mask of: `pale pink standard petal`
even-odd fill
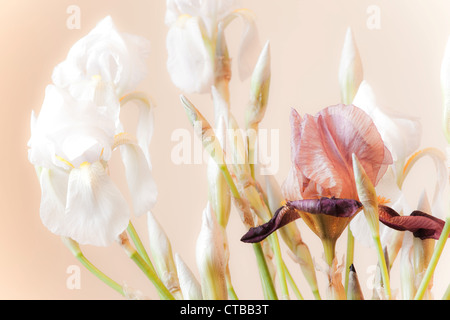
[[[303,174],[318,185],[326,192],[327,190],[334,196],[344,198],[358,198],[353,177],[352,153],[356,154],[371,180],[376,185],[387,169],[392,160],[390,153],[385,146],[374,124],[365,112],[353,106],[337,105],[326,108],[313,117],[308,115],[304,117],[302,124],[301,140],[296,163],[301,169]]]

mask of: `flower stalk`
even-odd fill
[[[161,298],[165,300],[174,300],[173,296],[160,280],[156,273],[154,269],[147,264],[142,256],[138,253],[136,249],[132,247],[127,234],[125,232],[120,235],[118,242],[120,246],[121,246],[129,257],[143,272],[147,277],[153,284],[157,290]]]
[[[450,234],[450,218],[446,217],[445,224],[441,234],[433,252],[430,262],[428,266],[414,298],[414,300],[422,300],[425,294],[429,284],[431,280],[439,260],[448,238]]]
[[[391,292],[388,268],[386,262],[385,256],[380,239],[377,195],[373,185],[366,173],[362,165],[357,158],[355,154],[353,154],[353,166],[359,199],[364,206],[363,210],[370,229],[377,253],[378,259],[380,266],[382,278],[386,296],[391,300]]]
[[[82,252],[78,243],[70,238],[65,237],[61,237],[63,242],[66,246],[72,253],[79,262],[88,270],[94,275],[110,287],[116,291],[123,296],[125,296],[123,287],[109,277],[107,276],[87,259]]]

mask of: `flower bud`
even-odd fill
[[[360,84],[363,79],[363,69],[361,60],[358,49],[354,41],[353,36],[352,30],[348,27],[346,34],[343,47],[342,52],[340,63],[339,74],[339,81],[341,92],[342,102],[347,105],[352,103]]]
[[[208,121],[204,117],[186,97],[182,95],[181,100],[187,114],[189,120],[194,127],[195,134],[197,134],[201,141],[204,148],[210,155],[218,164],[223,164],[225,163],[223,151],[218,140],[215,135],[214,131]]]
[[[227,289],[225,277],[226,258],[224,248],[224,244],[222,230],[218,223],[209,203],[203,212],[203,213],[201,230],[197,240],[196,251],[196,259],[201,279],[202,295],[205,300],[227,300]]]
[[[247,129],[253,128],[258,125],[264,116],[268,101],[270,82],[271,75],[270,64],[270,47],[269,42],[267,42],[260,55],[252,75],[251,82],[250,100],[246,110],[246,125]]]
[[[349,277],[347,293],[347,300],[364,300],[364,298],[360,285],[356,271],[353,264],[351,265],[350,266]]]
[[[173,257],[170,241],[161,226],[150,211],[147,216],[148,225],[149,242],[157,273],[161,280],[167,288],[177,299],[181,299],[182,297],[175,264]]]
[[[178,275],[180,283],[180,287],[183,295],[184,300],[203,300],[201,286],[190,269],[182,259],[179,254],[175,253],[175,261]]]

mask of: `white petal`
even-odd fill
[[[193,273],[182,259],[179,254],[175,253],[175,261],[178,275],[183,296],[184,300],[203,300],[202,293],[200,284],[195,277]]]
[[[149,42],[143,38],[122,33],[119,33],[110,16],[100,21],[97,25],[90,33],[75,43],[69,51],[66,60],[61,63],[55,68],[52,78],[56,85],[62,87],[69,87],[80,82],[89,81],[93,77],[100,76],[102,80],[114,84],[117,96],[120,96],[126,92],[134,89],[137,85],[146,75],[145,62],[149,49]]]
[[[213,84],[214,64],[211,53],[206,48],[202,34],[199,18],[181,18],[183,21],[178,22],[170,28],[167,35],[166,42],[168,53],[167,68],[173,82],[180,89],[188,93],[204,93],[209,91],[212,84]]]
[[[57,166],[68,168],[67,161],[76,167],[85,161],[94,162],[100,159],[108,160],[115,131],[115,113],[111,111],[110,107],[98,106],[92,101],[76,101],[63,89],[51,85],[46,88],[45,98],[39,116],[33,120],[33,126],[32,135],[29,142],[29,159],[33,164],[49,168]]]
[[[121,154],[125,169],[127,181],[133,202],[134,212],[138,216],[145,214],[152,209],[156,202],[157,196],[157,187],[152,175],[151,170],[144,154],[140,147],[133,143],[129,143],[121,145]]]
[[[402,115],[400,116],[388,113],[383,110],[377,105],[374,93],[369,84],[364,80],[361,84],[353,102],[354,105],[362,109],[371,117],[375,124],[392,156],[395,164],[397,162],[400,167],[403,168],[404,162],[407,157],[417,150],[420,144],[421,132],[421,127],[420,122],[416,119]]]
[[[252,73],[257,61],[261,51],[261,44],[258,31],[256,27],[255,18],[254,14],[250,10],[244,9],[240,9],[233,12],[232,15],[240,18],[244,24],[242,35],[241,37],[238,55],[238,67],[240,79],[244,80],[249,77]]]
[[[61,226],[60,234],[71,238],[81,244],[89,244],[99,246],[106,246],[112,243],[128,226],[130,214],[128,206],[124,198],[100,162],[96,162],[90,165],[84,165],[79,168],[72,169],[69,177],[65,215],[63,222]]]
[[[61,230],[64,223],[64,217],[67,194],[67,186],[69,175],[68,173],[62,170],[58,169],[51,170],[46,168],[41,168],[40,175],[41,194],[40,215],[42,222],[51,232],[62,236]]]
[[[151,160],[149,150],[149,146],[153,135],[154,127],[154,115],[153,108],[154,108],[153,104],[145,105],[141,102],[140,107],[139,119],[137,127],[137,137],[138,143],[144,154],[151,170]]]

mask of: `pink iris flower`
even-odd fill
[[[371,118],[362,110],[355,106],[342,104],[325,108],[314,116],[306,114],[302,119],[295,109],[291,113],[291,153],[292,167],[282,187],[286,205],[280,208],[269,222],[250,230],[242,238],[242,242],[259,242],[278,229],[290,222],[300,218],[322,239],[334,243],[354,216],[363,208],[359,201],[354,176],[352,154],[356,155],[373,185],[376,186],[392,162],[392,156]],[[410,216],[401,216],[392,209],[379,204],[379,218],[382,223],[396,230],[409,231],[421,239],[430,238],[437,239],[442,231],[443,221],[417,210]]]

